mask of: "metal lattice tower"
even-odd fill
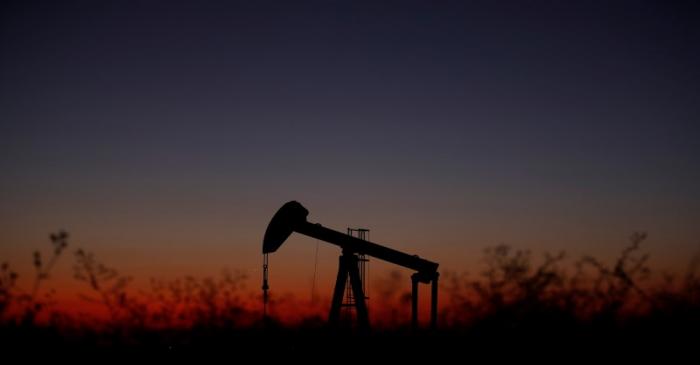
[[[356,316],[356,306],[357,298],[355,298],[350,278],[347,278],[345,295],[342,305],[344,309],[344,319],[349,323],[353,323]],[[369,298],[369,295],[367,289],[367,282],[369,275],[369,258],[364,254],[357,254],[358,269],[359,269],[362,286],[362,292],[366,296],[363,298],[366,305]],[[351,236],[365,241],[369,241],[369,229],[361,228],[347,228],[347,234]]]

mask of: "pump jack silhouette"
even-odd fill
[[[278,250],[290,235],[295,232],[339,246],[343,250],[339,260],[339,267],[329,315],[329,323],[332,327],[338,325],[345,286],[348,278],[354,295],[358,324],[361,329],[369,329],[369,318],[361,278],[358,267],[358,255],[366,255],[417,271],[411,276],[412,282],[412,325],[414,329],[418,327],[418,283],[431,283],[431,328],[435,328],[437,324],[438,264],[421,258],[416,255],[411,255],[374,243],[341,233],[307,221],[308,210],[296,201],[290,201],[282,206],[273,217],[267,227],[263,241],[264,267],[263,285],[264,299],[266,304],[268,287],[267,268],[267,255]]]

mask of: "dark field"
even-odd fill
[[[700,320],[700,283],[698,258],[693,259],[685,273],[656,277],[649,266],[649,258],[641,248],[646,234],[634,234],[617,260],[609,265],[589,256],[575,260],[573,273],[563,268],[565,254],[545,255],[543,260],[535,260],[530,253],[501,246],[485,250],[484,266],[479,277],[473,280],[464,275],[451,272],[442,272],[439,323],[437,329],[410,329],[407,293],[394,288],[378,295],[382,305],[375,305],[371,314],[372,330],[362,332],[352,325],[350,315],[338,329],[327,327],[325,312],[308,312],[300,301],[281,299],[270,304],[285,308],[293,319],[272,316],[263,321],[258,303],[248,300],[255,295],[244,288],[245,274],[229,273],[215,279],[186,278],[166,283],[153,281],[151,292],[133,292],[129,290],[130,278],[103,264],[81,248],[72,252],[76,279],[85,283],[84,300],[105,307],[109,318],[77,314],[59,310],[49,294],[51,266],[69,251],[68,234],[60,232],[51,236],[51,249],[48,261],[43,263],[39,250],[35,256],[36,277],[32,291],[25,291],[15,285],[18,276],[7,263],[3,264],[0,297],[2,320],[0,338],[3,348],[20,353],[61,354],[86,353],[143,353],[169,355],[230,354],[249,357],[323,360],[328,356],[345,360],[361,359],[371,356],[410,360],[417,356],[430,358],[476,356],[498,359],[532,358],[551,361],[562,353],[577,359],[616,356],[622,359],[643,359],[648,356],[680,357],[693,355],[697,348]],[[388,280],[403,281],[399,273],[391,273]]]

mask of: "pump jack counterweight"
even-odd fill
[[[329,325],[338,326],[344,291],[349,277],[357,315],[358,325],[360,329],[369,329],[369,320],[363,285],[358,263],[358,255],[365,255],[377,258],[416,271],[412,276],[412,324],[414,328],[418,327],[417,315],[418,311],[418,283],[431,283],[431,328],[435,328],[437,324],[438,264],[421,258],[415,255],[411,255],[349,235],[344,234],[307,221],[308,210],[296,201],[290,201],[282,206],[273,217],[268,226],[263,241],[263,252],[264,256],[277,250],[294,231],[298,233],[339,246],[343,250],[339,260],[338,272],[329,315]],[[267,282],[267,257],[264,261],[263,287],[265,308],[266,314],[267,294],[268,287]]]

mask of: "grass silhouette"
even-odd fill
[[[477,278],[458,272],[444,272],[441,287],[444,299],[440,310],[439,331],[411,332],[408,326],[410,294],[402,289],[405,281],[399,272],[391,272],[379,280],[372,316],[375,329],[372,334],[359,337],[350,332],[329,333],[325,326],[325,308],[313,308],[291,296],[272,297],[274,307],[287,308],[266,322],[262,322],[257,293],[246,288],[247,276],[239,271],[225,271],[216,278],[197,278],[188,276],[170,281],[151,279],[149,290],[130,290],[131,278],[99,261],[94,254],[80,248],[73,250],[74,278],[84,284],[82,300],[104,307],[107,317],[77,315],[55,309],[50,290],[41,294],[54,266],[68,246],[68,234],[63,231],[50,235],[52,252],[45,264],[39,251],[34,254],[35,274],[32,289],[26,292],[17,286],[18,273],[6,262],[0,268],[0,341],[13,348],[59,346],[63,349],[133,349],[142,350],[203,349],[228,349],[233,345],[242,351],[258,351],[263,343],[276,345],[298,354],[324,342],[323,350],[340,351],[349,338],[377,351],[402,351],[408,343],[419,342],[421,348],[449,353],[467,347],[484,351],[489,346],[535,348],[546,346],[558,348],[595,348],[623,352],[630,346],[669,344],[682,348],[685,340],[690,340],[700,324],[700,256],[693,257],[684,275],[664,274],[654,282],[648,256],[641,249],[646,233],[631,234],[629,243],[611,264],[586,255],[567,266],[565,253],[545,254],[537,264],[531,252],[502,245],[484,250],[483,269]],[[285,321],[284,314],[296,317],[293,321]]]

